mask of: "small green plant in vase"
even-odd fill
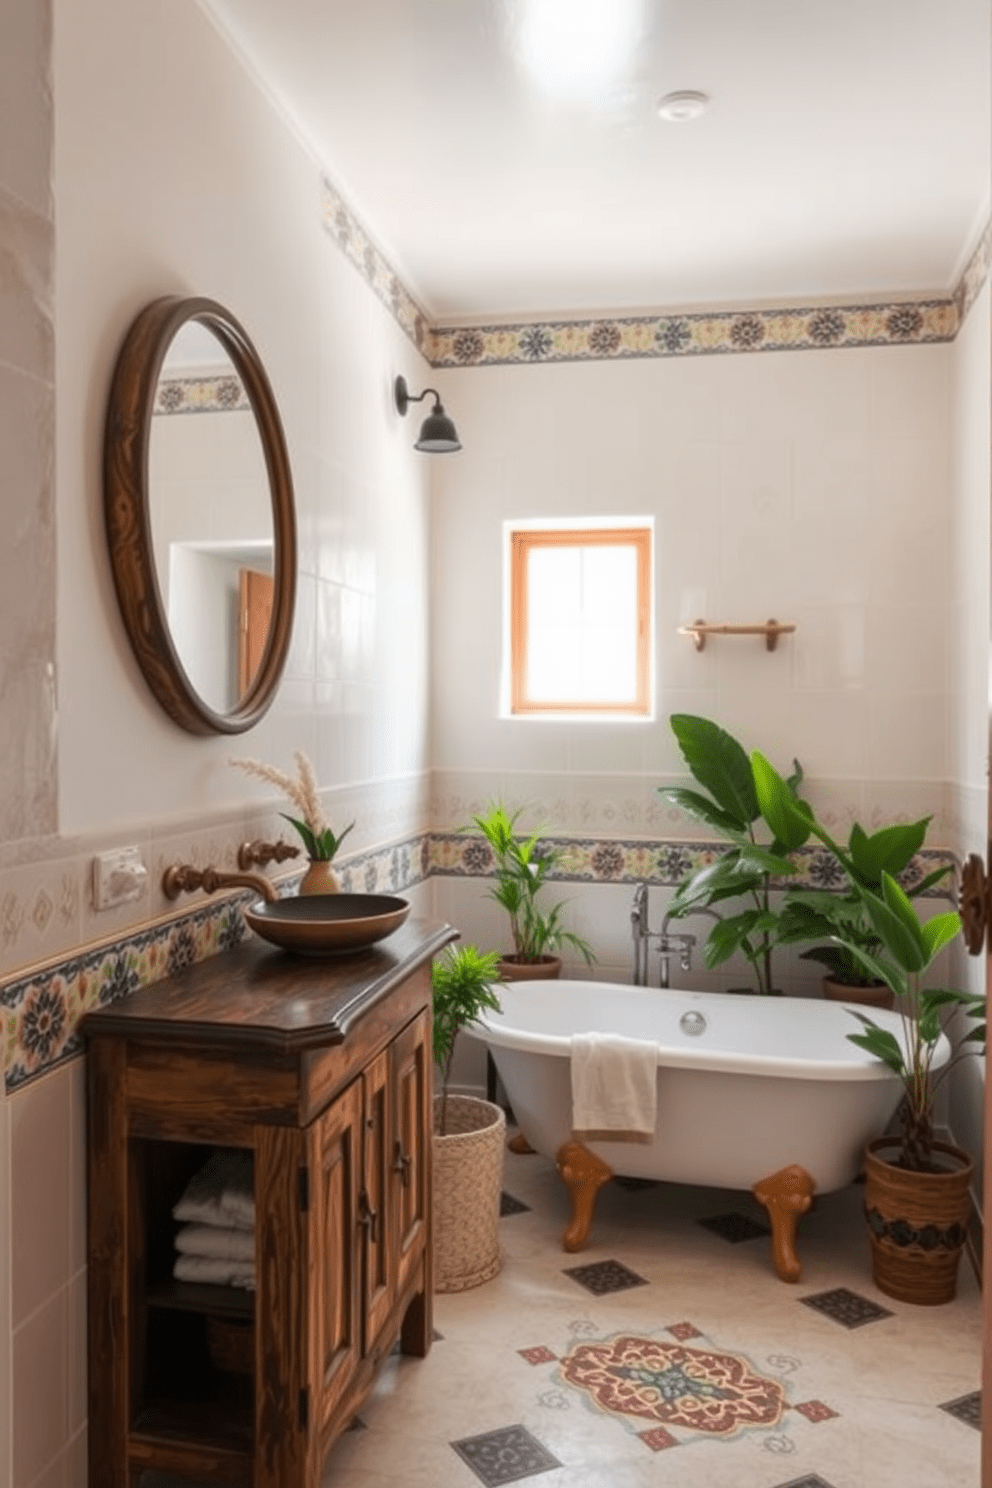
[[[279,814],[298,832],[311,865],[301,882],[299,892],[303,894],[338,892],[341,883],[330,866],[346,836],[354,826],[353,821],[339,834],[335,834],[324,818],[319,798],[319,789],[313,767],[308,757],[300,750],[293,755],[298,769],[295,777],[275,767],[250,758],[233,758],[230,763],[253,777],[275,786],[295,807],[299,815]]]
[[[563,861],[563,850],[542,846],[540,829],[528,835],[517,832],[517,824],[523,808],[509,814],[503,802],[493,802],[484,815],[473,817],[474,824],[491,848],[495,865],[496,885],[488,893],[509,915],[513,952],[500,958],[504,976],[513,965],[523,968],[525,975],[533,975],[535,968],[550,965],[556,970],[557,952],[565,947],[572,948],[590,965],[595,958],[591,948],[583,938],[563,925],[564,900],[544,909],[537,902],[552,869]]]

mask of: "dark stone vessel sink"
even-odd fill
[[[389,935],[406,920],[410,912],[410,903],[399,897],[375,894],[338,893],[292,897],[270,902],[259,900],[244,910],[244,917],[251,929],[275,946],[303,955],[332,955],[362,950]]]

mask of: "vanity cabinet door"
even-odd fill
[[[431,1177],[431,1078],[432,1066],[429,1016],[425,1011],[404,1029],[391,1046],[395,1117],[392,1163],[393,1189],[393,1220],[396,1238],[396,1282],[398,1292],[405,1286],[420,1259],[426,1229]]]
[[[359,1200],[359,1223],[363,1233],[364,1309],[364,1352],[370,1352],[388,1318],[396,1293],[394,1228],[390,1221],[393,1114],[389,1049],[382,1052],[363,1074],[364,1098],[364,1175]]]
[[[322,1442],[340,1399],[349,1389],[363,1351],[361,1241],[363,1134],[363,1079],[356,1079],[307,1130],[309,1179],[309,1319],[310,1441]]]

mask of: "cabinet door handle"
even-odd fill
[[[378,1211],[372,1208],[367,1191],[363,1189],[360,1194],[359,1199],[360,1206],[359,1225],[365,1228],[370,1242],[374,1244],[378,1242]]]
[[[409,1187],[412,1160],[410,1155],[404,1153],[401,1141],[397,1139],[394,1144],[394,1154],[391,1166],[393,1171],[399,1173],[403,1187]]]

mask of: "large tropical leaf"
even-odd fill
[[[922,925],[922,934],[928,957],[928,965],[943,947],[956,937],[961,928],[961,917],[955,912],[947,912],[934,916]]]
[[[683,787],[659,787],[659,793],[674,805],[694,819],[712,827],[732,840],[741,842],[748,840],[747,836],[738,819],[725,811],[708,798],[693,790]]]
[[[771,848],[749,842],[741,848],[739,859],[739,871],[753,871],[763,875],[785,876],[797,872],[795,864],[787,857]]]
[[[908,899],[892,877],[883,872],[882,880],[884,900],[865,888],[860,888],[859,893],[868,915],[882,945],[896,964],[909,974],[922,971],[927,964],[927,955],[919,922]]]
[[[930,818],[926,817],[914,823],[889,825],[868,837],[858,824],[852,828],[849,841],[849,852],[858,875],[867,885],[878,888],[883,870],[895,876],[903,871],[924,842]]]
[[[813,815],[808,803],[801,801],[765,757],[757,751],[751,756],[751,769],[761,814],[777,840],[786,850],[791,852],[805,843],[813,828]]]
[[[747,943],[749,935],[758,932],[758,922],[761,917],[760,912],[755,910],[722,920],[713,927],[703,947],[703,959],[707,969],[712,970],[724,963],[740,949],[749,950]]]
[[[890,1031],[884,1030],[859,1014],[855,1014],[865,1025],[865,1031],[861,1033],[851,1033],[847,1035],[848,1040],[875,1056],[901,1077],[905,1078],[907,1071],[902,1049],[896,1038]]]
[[[759,817],[760,813],[749,761],[745,750],[728,732],[709,720],[690,714],[673,714],[669,720],[692,776],[713,796],[719,807],[736,821],[738,828],[742,830]]]

